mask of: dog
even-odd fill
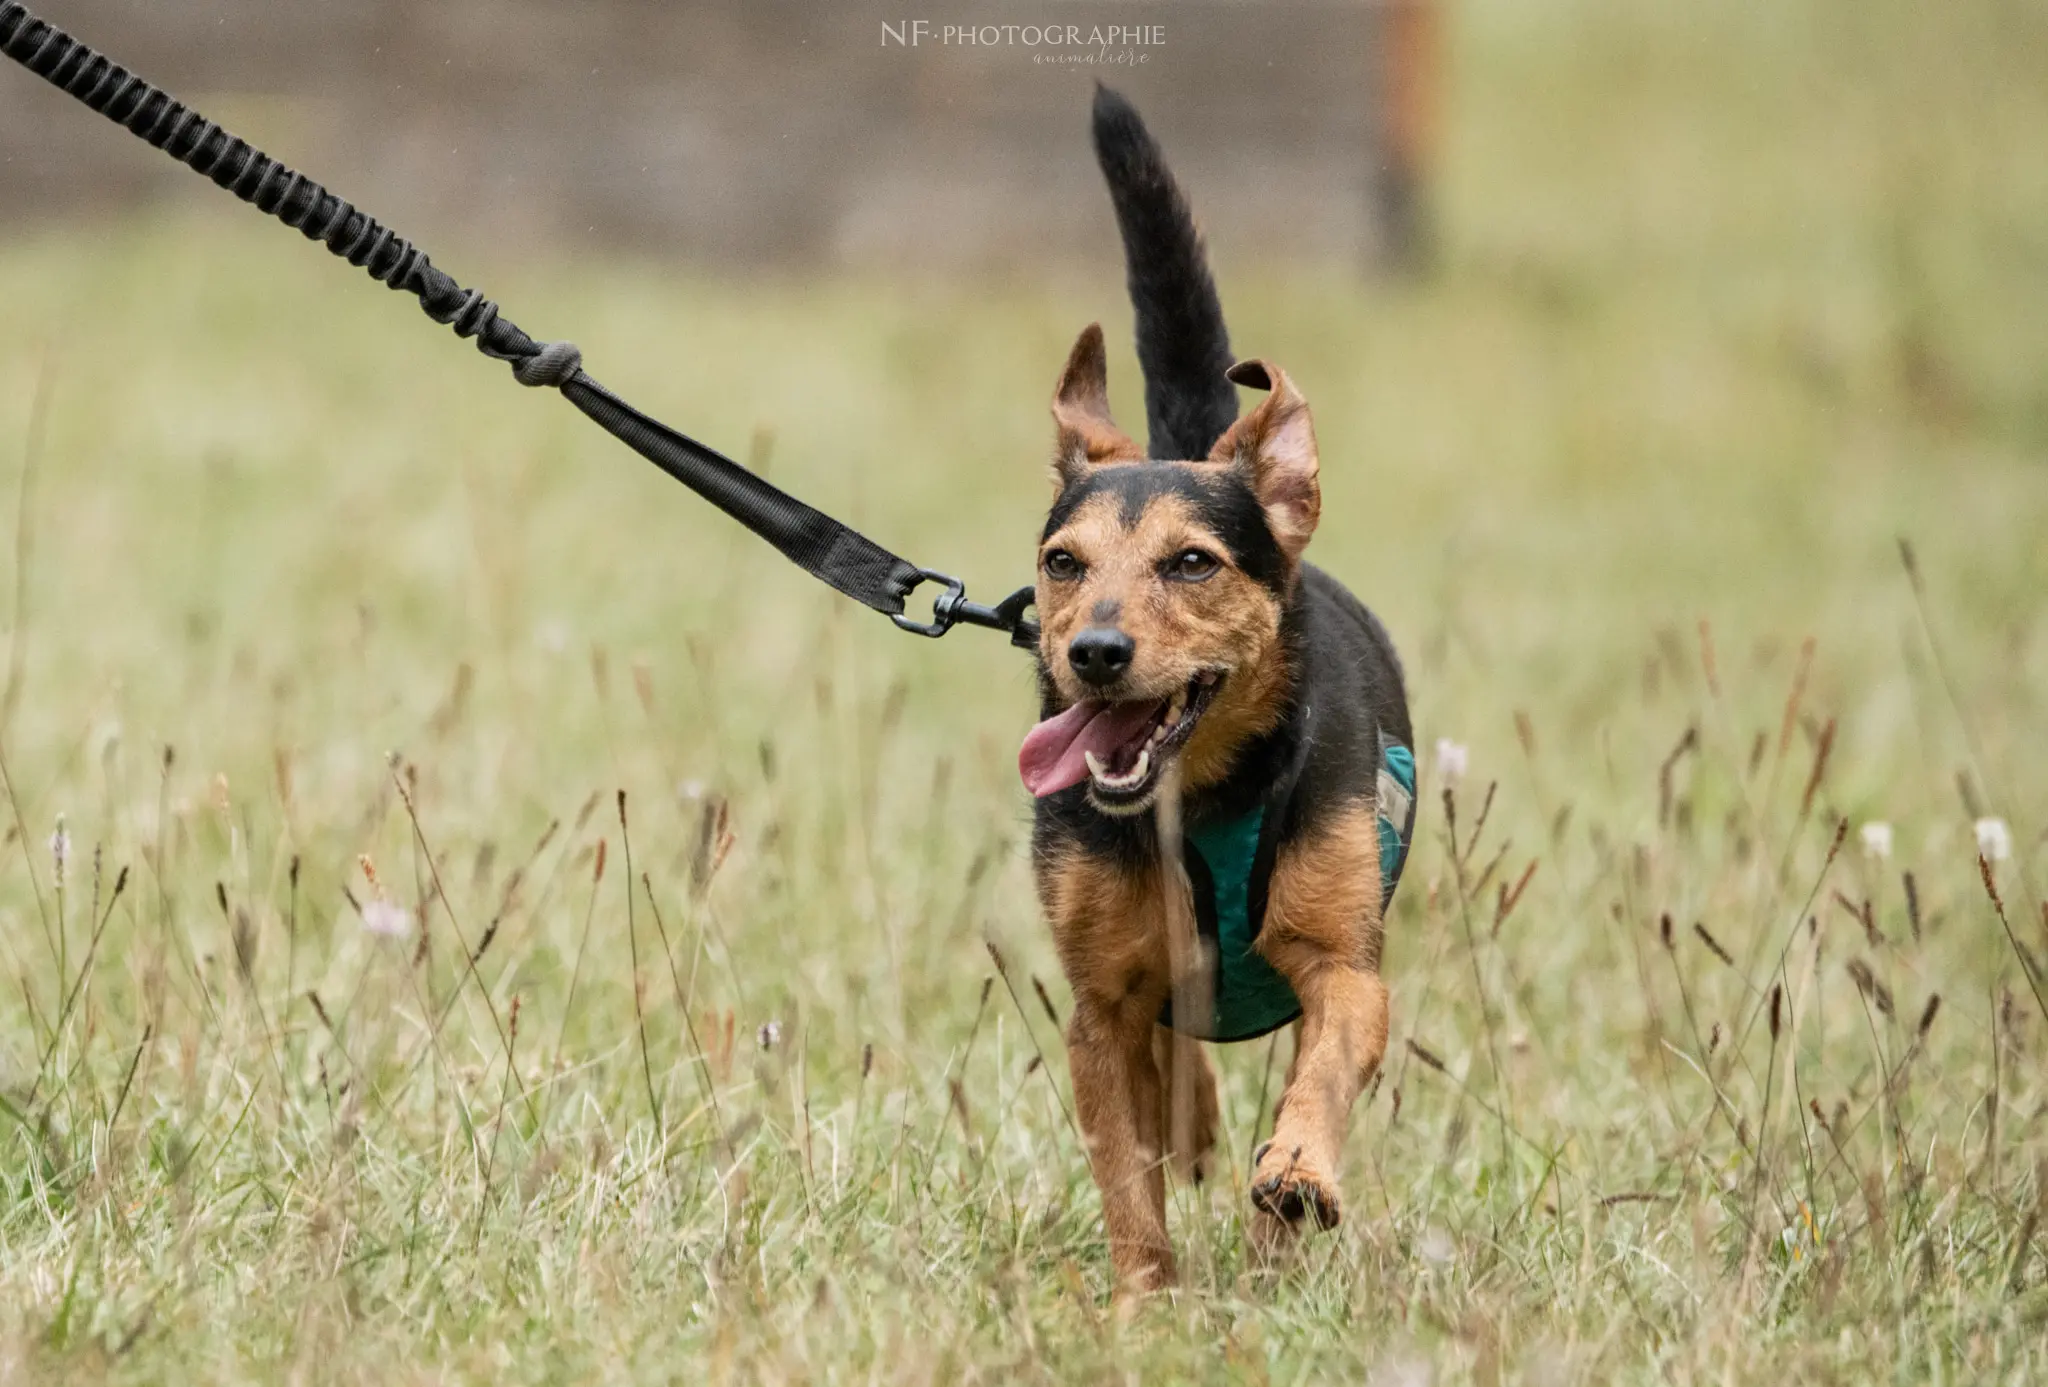
[[[1380,976],[1382,921],[1413,830],[1415,768],[1402,667],[1385,627],[1341,585],[1302,558],[1320,520],[1319,457],[1308,403],[1288,374],[1264,360],[1233,362],[1218,296],[1188,204],[1135,108],[1112,89],[1097,87],[1092,134],[1121,229],[1146,390],[1149,454],[1115,425],[1108,406],[1103,331],[1091,324],[1076,341],[1055,389],[1054,501],[1040,537],[1036,583],[1041,718],[1021,745],[1018,767],[1035,801],[1032,856],[1036,887],[1075,1001],[1066,1036],[1076,1107],[1097,1186],[1119,1295],[1172,1286],[1178,1276],[1165,1222],[1165,1166],[1200,1180],[1211,1164],[1219,1119],[1214,1074],[1199,1042],[1248,1040],[1294,1022],[1296,1043],[1271,1137],[1253,1156],[1250,1233],[1261,1248],[1285,1247],[1307,1223],[1332,1228],[1340,1220],[1339,1161],[1353,1103],[1378,1070],[1387,1043],[1389,994]],[[1240,419],[1235,384],[1266,392]]]

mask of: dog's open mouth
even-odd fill
[[[1020,748],[1019,767],[1024,783],[1035,797],[1044,797],[1087,780],[1093,797],[1101,806],[1138,805],[1150,794],[1164,765],[1186,742],[1220,686],[1221,674],[1206,670],[1170,698],[1110,703],[1083,701],[1035,725]]]

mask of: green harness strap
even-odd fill
[[[1262,804],[1246,814],[1218,823],[1187,827],[1184,845],[1197,860],[1189,862],[1191,885],[1198,894],[1197,913],[1202,929],[1215,951],[1215,990],[1207,1026],[1197,1032],[1174,1023],[1170,1004],[1162,1019],[1177,1030],[1219,1043],[1257,1038],[1293,1021],[1302,1013],[1300,1003],[1286,979],[1256,950],[1255,943],[1263,919],[1252,919],[1252,901],[1268,807]],[[1406,858],[1413,822],[1416,765],[1410,748],[1384,741],[1376,797],[1384,907],[1390,903]],[[1263,916],[1264,889],[1257,891]],[[1205,888],[1211,910],[1203,910]]]

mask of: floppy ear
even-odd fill
[[[1285,373],[1261,360],[1237,362],[1226,374],[1233,383],[1271,392],[1253,411],[1237,420],[1214,445],[1209,460],[1234,466],[1244,475],[1262,506],[1277,541],[1290,562],[1298,561],[1318,522],[1320,507],[1318,452],[1308,404]]]
[[[1054,466],[1056,484],[1063,486],[1075,480],[1089,466],[1109,461],[1142,459],[1144,451],[1114,425],[1108,402],[1104,337],[1099,324],[1091,324],[1079,335],[1057,387],[1051,409],[1059,431]]]

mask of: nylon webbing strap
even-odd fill
[[[790,496],[726,456],[636,410],[580,369],[559,388],[580,410],[635,451],[770,542],[790,560],[847,595],[891,616],[904,610],[904,598],[923,576],[919,569],[841,523]]]
[[[991,608],[967,601],[958,581],[911,564],[830,517],[783,492],[730,458],[632,408],[582,370],[580,351],[572,343],[535,341],[479,292],[463,287],[416,246],[315,182],[256,149],[12,0],[0,4],[0,52],[152,145],[389,286],[415,295],[426,315],[474,342],[485,356],[508,362],[520,384],[557,387],[584,413],[625,444],[775,546],[784,555],[830,586],[922,634],[940,635],[958,621],[1005,630],[1020,647],[1035,644],[1036,627],[1024,619],[1028,589]],[[942,584],[930,624],[903,617],[906,596],[924,580]]]

